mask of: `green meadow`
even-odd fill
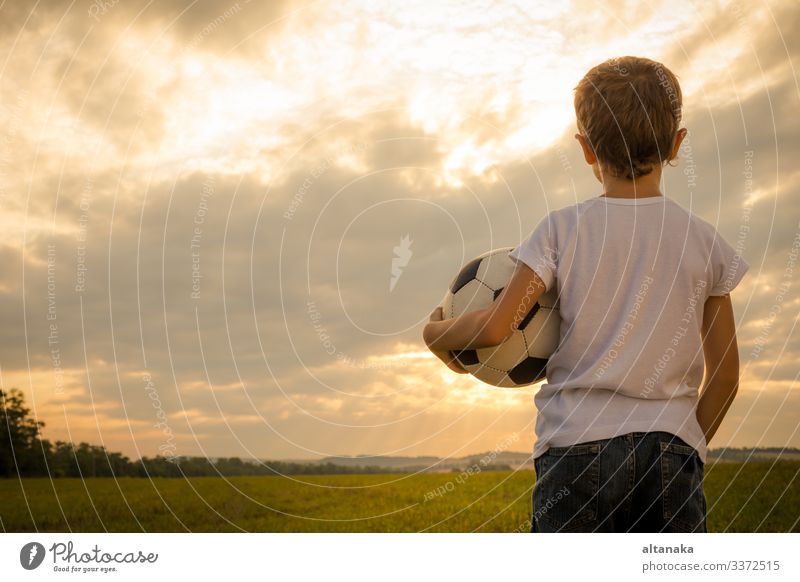
[[[235,477],[161,478],[150,480],[142,478],[49,479],[37,478],[0,480],[0,525],[7,532],[228,532],[528,532],[534,472],[528,471],[485,471],[469,475],[456,473],[323,475],[290,477]],[[709,511],[709,530],[716,532],[800,532],[800,461],[721,463],[707,465],[705,487]]]

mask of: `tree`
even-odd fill
[[[135,462],[120,453],[106,451],[104,446],[60,441],[53,443],[40,437],[44,423],[36,420],[25,405],[23,393],[16,388],[6,392],[0,390],[0,477],[37,476],[84,478],[133,476],[138,477],[176,477],[264,475],[296,474],[300,475],[402,472],[402,470],[373,466],[352,466],[338,465],[327,461],[323,463],[310,462],[304,463],[276,461],[246,462],[237,457],[212,459],[205,457],[178,456],[167,458],[160,456],[153,458],[143,457]]]
[[[7,392],[0,390],[0,476],[10,476],[20,474],[41,474],[42,469],[46,469],[45,456],[49,442],[40,440],[40,431],[45,423],[35,420],[31,415],[31,411],[25,406],[23,393],[17,389],[13,388]]]

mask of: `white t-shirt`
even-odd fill
[[[697,450],[703,463],[706,459],[706,441],[694,414],[704,371],[701,331],[704,302],[709,295],[726,295],[738,284],[750,266],[717,232],[713,226],[665,196],[627,199],[600,196],[550,212],[509,256],[530,266],[541,278],[548,289],[557,284],[562,319],[559,345],[547,364],[547,380],[533,397],[538,410],[534,458],[544,453],[551,446],[563,446],[612,437],[631,432],[665,431],[676,435]]]

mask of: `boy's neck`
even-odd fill
[[[649,197],[662,196],[660,189],[661,167],[656,167],[650,174],[640,177],[635,180],[628,180],[607,175],[602,175],[603,193],[601,196],[612,198],[645,198]]]

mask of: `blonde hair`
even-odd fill
[[[682,93],[676,76],[661,63],[640,57],[626,56],[608,60],[590,69],[575,88],[574,105],[579,128],[588,140],[601,166],[613,176],[631,180],[651,173],[656,165],[667,161],[681,120]]]

